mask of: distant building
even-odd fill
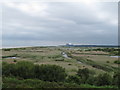
[[[66,46],[73,46],[73,44],[71,43],[66,43]]]

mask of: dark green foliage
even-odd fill
[[[14,62],[17,62],[17,60],[14,60]]]
[[[17,70],[15,76],[18,76],[24,78],[24,79],[29,78],[33,78],[34,76],[34,71],[33,67],[34,69],[34,64],[31,62],[26,61],[23,61],[16,63],[16,65],[15,65]]]
[[[119,48],[98,48],[96,49],[91,49],[94,51],[102,51],[107,52],[112,55],[120,55],[119,50]]]
[[[6,56],[2,56],[2,58],[14,57],[18,56],[16,55],[18,54],[12,54],[14,55]]]
[[[55,62],[56,61],[64,61],[64,58],[60,57],[62,58],[56,58]]]
[[[110,61],[106,61],[106,63],[110,63]]]
[[[35,77],[41,79],[39,80],[50,81],[64,81],[66,76],[65,69],[59,66],[55,65],[42,65],[40,66],[36,65],[34,70],[35,74]]]
[[[73,76],[68,76],[67,80],[65,81],[69,83],[74,83],[81,84],[81,78],[79,76],[75,75]]]
[[[16,69],[15,64],[9,64],[5,62],[3,62],[2,67],[2,74],[6,76],[12,76],[15,72],[16,74]]]
[[[2,72],[4,76],[12,76],[21,77],[25,79],[33,78],[37,78],[41,80],[48,81],[64,81],[66,77],[65,69],[59,66],[55,65],[35,65],[31,62],[23,61],[19,62],[15,63],[17,64],[13,64],[3,63],[3,68]]]
[[[117,87],[111,86],[100,86],[102,87],[98,86],[91,85],[85,84],[79,85],[75,83],[71,83],[61,82],[55,82],[43,81],[36,79],[26,79],[20,80],[16,78],[9,77],[5,77],[4,76],[3,81],[4,82],[2,86],[3,90],[5,88],[21,88],[21,89],[22,90],[22,88],[31,88],[34,90],[35,89],[36,90],[35,88],[39,88],[37,90],[43,90],[44,88],[47,89],[51,89],[52,90],[54,87],[56,90],[59,89],[57,90],[61,89],[60,90],[64,88],[68,89],[69,90],[69,89],[72,90],[69,88],[74,88],[78,90],[83,90],[79,88],[101,88],[98,90],[107,90],[105,89],[102,88],[110,88],[108,90],[117,90]]]
[[[113,79],[113,85],[115,85],[119,87],[120,89],[120,71],[116,71],[118,72],[114,72]]]
[[[79,69],[77,73],[77,75],[81,77],[82,81],[82,83],[85,83],[88,78],[89,78],[90,74],[90,70],[87,68],[83,68],[85,69]]]
[[[95,77],[91,75],[92,76],[89,76],[86,82],[87,84],[91,85],[95,85],[96,78]]]
[[[105,73],[103,74],[99,74],[96,78],[95,85],[100,86],[111,85],[112,83],[112,78],[109,74]]]
[[[120,60],[117,60],[113,62],[116,64],[120,64]]]
[[[76,84],[72,83],[59,82],[55,82],[43,81],[36,79],[27,79],[19,80],[16,78],[7,77],[3,78],[3,80],[4,84],[3,82],[3,88],[38,88],[40,89],[38,90],[42,90],[39,88],[75,88],[73,87],[80,88],[80,86]]]
[[[12,49],[2,49],[5,51],[10,51]]]

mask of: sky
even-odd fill
[[[2,47],[11,47],[32,46],[41,46],[62,45],[67,43],[80,44],[89,44],[110,45],[117,45],[118,43],[118,3],[116,2],[93,2],[87,1],[82,0],[81,2],[6,2],[2,3],[2,8],[0,12],[2,16]]]

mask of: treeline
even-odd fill
[[[119,53],[120,49],[118,48],[98,48],[96,49],[92,49],[92,51],[101,51],[108,52],[112,55],[120,55],[120,51]],[[85,50],[87,51],[91,51],[91,49],[87,49],[89,50]]]
[[[2,70],[3,78],[3,84],[5,87],[5,85],[7,82],[4,80],[5,77],[13,77],[18,79],[19,80],[35,79],[36,80],[46,81],[59,83],[60,82],[72,84],[72,85],[75,84],[78,86],[83,84],[87,85],[100,86],[113,86],[118,87],[116,86],[120,85],[120,72],[115,72],[113,76],[112,76],[107,73],[105,73],[97,75],[96,74],[95,72],[88,69],[89,68],[80,69],[78,70],[76,75],[67,75],[65,71],[65,69],[60,66],[54,65],[41,65],[33,64],[32,62],[22,61],[20,62],[15,63],[17,64],[10,64],[3,62]],[[4,82],[6,82],[6,83],[5,83]]]

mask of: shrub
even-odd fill
[[[15,64],[9,64],[5,62],[3,62],[2,65],[2,74],[6,76],[12,76],[15,72],[16,74],[16,69]]]
[[[110,61],[106,61],[106,63],[110,63]]]
[[[116,64],[120,64],[120,60],[117,60],[113,62]]]
[[[17,60],[14,60],[14,62],[17,62]]]
[[[13,64],[3,63],[3,75],[6,76],[12,76],[24,78],[24,79],[35,78],[46,81],[64,81],[66,77],[65,69],[59,66],[55,65],[35,65],[31,62],[25,61],[21,61],[19,62],[15,63],[17,64]]]
[[[33,67],[34,69],[34,64],[32,62],[24,61],[20,61],[22,62],[17,62],[15,66],[16,66],[17,71],[15,75],[16,76],[17,76],[21,77],[25,79],[29,78],[33,78],[34,76],[34,71]]]
[[[68,79],[67,77],[66,82],[71,83],[69,82],[74,83],[81,84],[81,78],[79,76],[75,75],[73,76],[68,76]]]
[[[98,86],[100,86],[111,85],[112,81],[112,77],[108,74],[106,73],[102,74],[99,74],[96,78],[96,82],[94,83]]]
[[[116,71],[118,72],[114,72],[113,79],[113,85],[119,86],[120,89],[120,71]]]
[[[77,75],[81,77],[81,78],[86,77],[86,79],[89,75],[89,69],[87,68],[83,68],[85,69],[79,69],[77,73]]]
[[[35,72],[35,77],[41,79],[39,80],[50,81],[64,81],[66,77],[65,69],[59,66],[55,65],[40,65],[42,66],[36,65],[34,70]]]
[[[89,77],[86,82],[86,83],[91,85],[95,85],[96,78],[93,76],[89,76]]]
[[[89,69],[87,68],[83,68],[85,69],[79,69],[77,73],[77,75],[81,77],[82,81],[82,83],[85,83],[89,77],[91,73]]]

